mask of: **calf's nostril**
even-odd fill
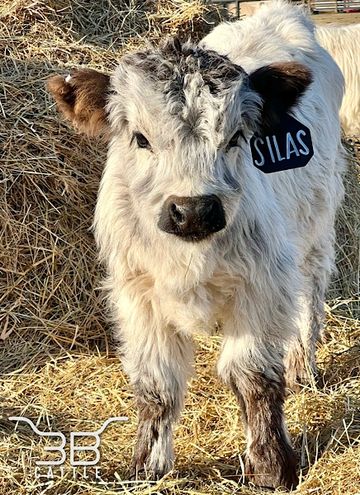
[[[173,202],[170,206],[170,214],[174,221],[178,224],[182,224],[184,223],[186,219],[184,214],[181,210],[181,207],[180,207],[174,203]]]

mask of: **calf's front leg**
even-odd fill
[[[233,390],[240,404],[246,429],[247,444],[245,470],[247,479],[257,485],[265,488],[276,488],[283,487],[289,489],[294,489],[298,482],[296,471],[296,458],[287,433],[284,421],[283,407],[285,390],[284,371],[282,360],[282,353],[276,345],[262,343],[257,339],[248,334],[240,336],[225,336],[222,352],[219,363],[219,370],[220,374]]]
[[[165,325],[153,316],[150,303],[145,309],[133,308],[129,321],[122,321],[121,332],[122,345],[121,350],[124,367],[129,376],[133,388],[138,409],[138,420],[137,437],[133,460],[133,473],[136,477],[145,475],[146,478],[158,479],[172,469],[174,459],[172,433],[172,425],[178,417],[184,402],[187,379],[192,369],[192,343],[190,339],[176,332],[175,328]]]

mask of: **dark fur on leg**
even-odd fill
[[[139,414],[136,444],[133,459],[133,474],[136,479],[148,479],[157,480],[164,476],[172,467],[172,422],[175,418],[175,408],[172,402],[165,401],[161,401],[160,397],[155,400],[148,401],[143,395],[142,397],[138,397],[137,402]]]
[[[295,489],[298,483],[296,468],[297,463],[295,454],[288,439],[284,424],[283,409],[285,386],[283,375],[283,371],[277,373],[276,378],[270,378],[259,372],[247,373],[240,382],[232,377],[231,384],[241,406],[247,430],[248,443],[245,468],[248,481],[252,482],[258,486],[265,488],[278,488]]]

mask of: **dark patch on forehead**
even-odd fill
[[[199,47],[188,42],[183,44],[176,38],[169,40],[159,47],[138,52],[124,57],[122,61],[135,67],[143,72],[156,83],[162,83],[162,89],[166,92],[182,100],[186,76],[199,73],[205,86],[208,86],[211,93],[215,96],[230,87],[234,81],[246,73],[241,67],[234,64],[225,56],[209,50],[204,50]]]

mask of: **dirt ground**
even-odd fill
[[[360,12],[356,13],[347,13],[343,14],[339,13],[326,13],[316,14],[312,15],[312,19],[315,23],[320,24],[339,24],[344,25],[360,23]]]

